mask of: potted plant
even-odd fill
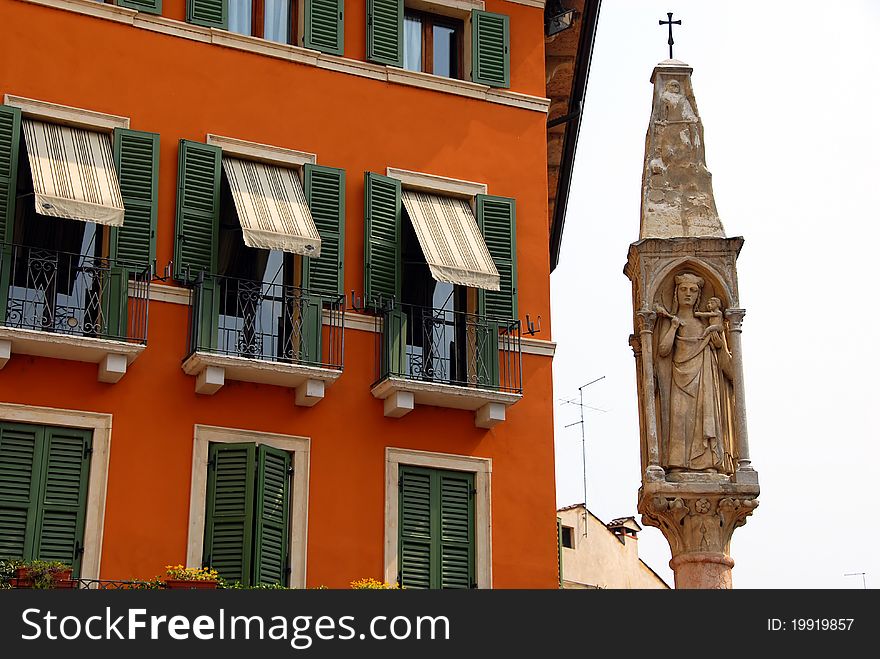
[[[76,582],[72,578],[72,566],[58,561],[49,561],[35,560],[33,561],[9,561],[8,563],[13,569],[13,577],[8,581],[13,588],[56,589],[71,589],[76,587]]]
[[[350,585],[351,589],[375,590],[394,589],[402,589],[398,584],[391,584],[372,578],[364,578],[351,582]]]
[[[219,577],[218,573],[215,569],[206,567],[192,568],[181,565],[172,566],[167,564],[166,569],[165,587],[169,589],[216,589]]]

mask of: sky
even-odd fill
[[[747,312],[742,337],[750,452],[762,486],[758,509],[732,537],[734,588],[863,588],[862,571],[869,588],[880,587],[880,538],[873,486],[878,480],[878,353],[872,330],[880,325],[880,301],[876,295],[877,255],[863,251],[880,238],[876,192],[880,184],[880,79],[875,72],[880,53],[880,1],[809,2],[604,0],[601,7],[559,263],[551,278],[553,338],[558,344],[554,365],[557,505],[584,501],[580,426],[578,407],[562,401],[578,397],[578,387],[601,376],[605,378],[584,389],[588,508],[604,521],[635,513],[640,476],[635,362],[627,338],[633,330],[630,282],[622,272],[629,244],[638,239],[644,143],[651,107],[653,66],[668,57],[667,28],[657,24],[671,10],[684,24],[674,30],[674,56],[694,67],[693,89],[704,128],[707,165],[712,173],[716,205],[728,236],[745,237],[738,265],[740,300]],[[639,536],[639,555],[671,585],[670,548],[658,529],[646,526]]]

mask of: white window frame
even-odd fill
[[[385,454],[385,529],[384,578],[387,583],[393,584],[397,582],[399,570],[399,472],[401,465],[466,472],[475,474],[475,572],[477,589],[492,589],[492,565],[491,482],[492,462],[491,458],[438,453],[409,449],[386,447]]]
[[[83,550],[79,577],[85,579],[100,579],[100,573],[109,464],[112,415],[85,411],[33,406],[9,403],[0,403],[0,420],[7,422],[14,422],[59,427],[66,427],[90,430],[92,434],[92,451],[90,462],[83,540]]]
[[[310,438],[306,437],[196,424],[194,428],[193,455],[186,565],[190,567],[201,567],[203,558],[207,491],[209,443],[234,443],[251,442],[270,446],[291,453],[293,472],[290,490],[289,549],[290,588],[304,588],[306,580]]]

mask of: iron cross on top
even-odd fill
[[[665,21],[660,20],[659,25],[669,25],[668,47],[669,45],[669,59],[673,59],[673,46],[674,42],[673,38],[672,29],[673,24],[677,25],[681,25],[683,21],[679,20],[673,21],[672,19],[673,13],[668,11],[667,15],[669,20]]]

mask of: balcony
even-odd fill
[[[86,254],[78,254],[18,245],[3,245],[0,249],[0,368],[4,367],[14,353],[94,363],[99,365],[98,380],[114,384],[123,377],[128,367],[145,348],[147,331],[150,272],[148,266]]]
[[[287,387],[295,390],[295,404],[310,407],[322,399],[326,388],[341,375],[343,351],[344,296],[330,295],[282,283],[270,283],[201,273],[193,286],[190,325],[190,350],[182,368],[187,374],[196,376],[196,393],[212,395],[222,387],[227,379]]]
[[[482,428],[490,428],[506,419],[506,409],[522,397],[521,363],[522,359],[519,321],[463,312],[395,303],[384,311],[379,351],[380,355],[378,380],[372,387],[372,395],[384,401],[384,416],[401,417],[413,410],[416,404],[475,411],[475,424]]]

